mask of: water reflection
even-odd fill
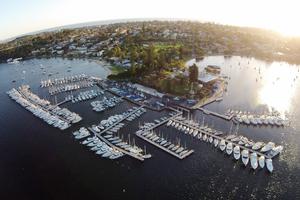
[[[296,94],[297,82],[299,72],[296,66],[292,66],[285,63],[281,63],[274,62],[270,66],[265,68],[262,75],[262,86],[258,92],[258,103],[267,105],[270,110],[274,109],[281,113],[282,116],[284,116],[286,112],[290,111],[293,98]]]

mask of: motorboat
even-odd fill
[[[283,149],[283,146],[279,145],[280,146],[277,146],[273,148],[272,149],[268,154],[268,156],[272,157],[272,158],[277,155],[281,153]]]
[[[261,150],[261,152],[265,153],[263,152],[268,152],[269,151],[275,147],[275,143],[271,142],[268,142]]]
[[[220,146],[220,150],[223,151],[225,150],[226,146],[225,140],[222,139],[219,146]]]
[[[219,140],[215,138],[214,141],[214,146],[217,147],[219,143]]]
[[[200,131],[199,134],[197,136],[198,139],[201,139],[202,137],[202,133]]]
[[[233,145],[230,141],[226,146],[226,152],[229,156],[232,152],[233,150]]]
[[[246,167],[249,161],[249,151],[245,149],[244,149],[241,154],[242,156],[242,162],[243,162]]]
[[[262,142],[256,142],[252,147],[253,150],[259,150],[261,148],[263,148],[261,147],[265,144]]]
[[[257,157],[257,154],[254,152],[255,153],[251,153],[250,158],[251,166],[254,170],[255,169],[258,167]]]
[[[240,147],[239,146],[235,146],[233,150],[233,154],[235,159],[238,160],[239,160],[240,156]]]
[[[273,169],[272,159],[266,159],[266,164],[268,171],[272,173]]]
[[[209,138],[209,142],[212,143],[213,143],[213,137],[211,135]]]
[[[264,156],[260,156],[258,160],[258,161],[260,168],[264,168],[265,164],[265,157]]]
[[[198,130],[194,130],[193,135],[195,138],[197,136],[198,132]]]

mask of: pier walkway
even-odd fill
[[[135,153],[130,152],[123,149],[111,143],[103,137],[99,133],[95,132],[92,128],[88,127],[88,129],[92,132],[104,142],[111,147],[125,154],[141,161],[144,161],[144,157]]]
[[[103,137],[102,138],[102,134],[109,130],[118,124],[125,120],[132,115],[145,106],[140,106],[140,107],[130,113],[118,121],[113,124],[102,131],[98,133],[99,132],[94,131],[91,127],[88,127],[88,129],[103,141],[111,147],[118,150],[119,151],[123,153],[141,161],[144,161],[144,157],[141,155],[127,151],[119,147],[118,147],[107,140]]]
[[[153,145],[159,148],[176,157],[176,158],[183,159],[190,155],[195,151],[193,150],[191,150],[186,153],[182,155],[176,153],[167,148],[160,145],[161,144],[156,143],[153,141],[145,137],[139,133],[140,134],[136,134],[137,136]]]
[[[108,131],[118,124],[125,120],[129,117],[135,113],[139,110],[143,108],[145,106],[140,106],[140,107],[126,115],[126,116],[116,122],[110,126],[101,131],[102,132],[96,133],[100,135]]]
[[[143,136],[143,133],[148,132],[166,123],[170,120],[174,120],[177,117],[183,114],[181,113],[183,112],[178,112],[178,113],[159,123],[139,133],[136,133],[136,137],[137,136],[142,139],[157,147],[166,152],[176,157],[176,158],[183,159],[190,155],[195,151],[193,150],[191,150],[186,153],[181,155],[174,152],[169,149],[164,147],[157,143]]]
[[[199,108],[197,109],[205,113],[206,114],[215,116],[223,119],[226,120],[230,121],[234,116],[234,115],[229,116],[217,113],[217,112],[206,110],[208,109],[201,108]]]

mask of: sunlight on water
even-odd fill
[[[299,72],[296,67],[291,66],[287,64],[279,63],[272,63],[263,73],[262,87],[259,91],[258,99],[260,104],[266,104],[271,111],[272,107],[274,109],[281,113],[280,114],[284,116],[285,113],[290,111],[292,100],[295,95],[296,91],[296,81],[298,77]]]

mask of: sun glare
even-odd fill
[[[273,108],[278,111],[283,115],[290,110],[291,104],[296,91],[296,86],[297,74],[299,73],[295,67],[290,67],[286,64],[274,63],[264,72],[263,86],[259,92],[259,103],[267,105],[270,110]]]

